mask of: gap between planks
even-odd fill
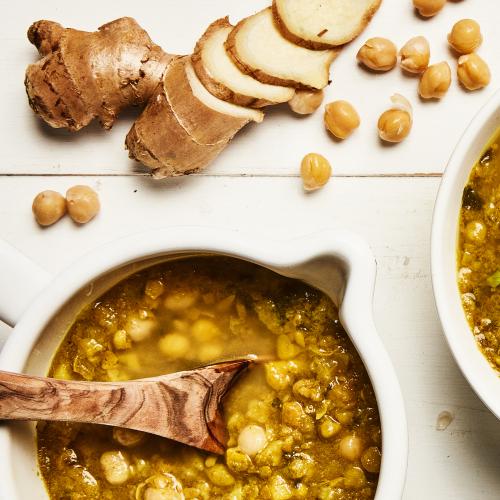
[[[0,178],[3,177],[151,177],[146,173],[105,173],[101,174],[97,173],[0,173]],[[387,178],[391,179],[396,178],[441,178],[444,174],[437,172],[431,172],[429,173],[391,173],[369,174],[334,174],[332,178]],[[225,173],[217,174],[210,174],[202,173],[200,174],[190,174],[189,177],[222,178],[299,178],[300,174],[247,174],[243,173],[235,174],[229,174]]]

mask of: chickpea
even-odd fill
[[[206,363],[213,362],[222,356],[223,350],[223,344],[216,342],[210,342],[200,346],[198,350],[198,360],[202,363]]]
[[[178,333],[174,332],[166,335],[160,339],[158,343],[158,347],[161,353],[168,358],[173,359],[177,359],[182,358],[186,355],[190,348],[190,344],[189,340],[185,335]]]
[[[352,467],[344,472],[344,485],[346,489],[353,490],[358,490],[363,488],[366,484],[366,477],[362,469],[358,467]]]
[[[151,318],[142,319],[134,317],[128,319],[125,329],[128,335],[132,341],[136,342],[140,342],[145,340],[151,336],[158,326],[157,321]]]
[[[401,49],[399,54],[401,58],[400,65],[406,71],[412,73],[422,73],[427,69],[430,59],[430,49],[429,44],[426,38],[422,36],[418,36],[409,40]]]
[[[413,0],[414,7],[415,7],[421,16],[426,17],[431,17],[435,15],[442,10],[447,0]]]
[[[358,114],[354,107],[348,102],[344,100],[339,100],[328,104],[325,108],[324,122],[327,130],[339,139],[346,139],[353,131],[359,127],[360,123],[360,119]]]
[[[180,312],[190,308],[197,302],[198,296],[196,292],[186,292],[180,291],[169,294],[165,299],[164,303],[164,307],[173,312]]]
[[[257,425],[248,425],[242,429],[238,437],[238,445],[241,451],[250,457],[255,455],[265,448],[267,444],[267,440],[265,430],[261,426]]]
[[[282,419],[283,423],[299,430],[304,433],[309,433],[314,430],[314,424],[312,419],[305,411],[303,407],[299,402],[295,401],[284,402],[282,409]]]
[[[265,373],[267,382],[270,387],[277,391],[283,390],[288,387],[291,383],[293,379],[289,372],[288,364],[284,361],[279,361],[275,362],[270,362],[265,364]]]
[[[467,239],[472,242],[477,243],[481,243],[485,241],[487,233],[487,229],[484,223],[477,221],[473,221],[468,223],[465,229]]]
[[[260,453],[256,455],[255,460],[256,465],[264,467],[269,466],[277,467],[281,465],[283,461],[283,441],[277,440],[268,444]]]
[[[412,124],[411,119],[408,113],[404,111],[396,109],[392,109],[383,113],[380,117],[378,123],[379,135],[381,139],[387,142],[398,143],[405,139],[408,135],[411,129]]]
[[[380,451],[378,447],[370,447],[362,454],[361,458],[361,462],[363,467],[367,472],[372,473],[379,473],[381,465],[381,455]]]
[[[229,469],[234,472],[238,473],[245,472],[252,466],[252,462],[249,456],[241,450],[233,447],[234,448],[228,448],[226,452],[226,463]]]
[[[316,190],[324,186],[330,178],[332,170],[330,164],[326,158],[319,154],[311,153],[304,157],[301,164],[301,175],[303,182],[304,190],[309,191]]]
[[[319,432],[322,438],[329,439],[333,437],[339,433],[342,427],[341,425],[332,418],[328,416],[324,416],[321,420],[318,427]]]
[[[376,37],[367,40],[357,53],[357,60],[369,68],[376,71],[388,71],[395,67],[397,60],[397,48],[392,41],[385,38]]]
[[[473,52],[472,54],[464,55],[459,58],[458,63],[457,73],[460,83],[468,90],[477,90],[489,85],[491,78],[490,70],[487,64],[480,56]]]
[[[158,299],[163,293],[165,288],[163,283],[159,280],[148,280],[145,287],[145,295],[154,300]]]
[[[312,458],[308,454],[302,453],[292,460],[288,467],[290,476],[294,479],[299,479],[310,476],[314,473],[314,462]]]
[[[404,140],[410,133],[412,126],[412,108],[408,100],[399,94],[396,94],[390,98],[394,106],[383,113],[378,120],[378,125],[379,137],[386,142],[398,143]]]
[[[55,223],[65,215],[66,211],[66,201],[62,195],[54,191],[48,190],[40,193],[35,197],[32,206],[33,213],[38,224],[42,226],[49,226]]]
[[[130,348],[132,344],[131,345],[131,340],[126,330],[120,329],[122,330],[117,330],[113,336],[113,344],[116,350],[125,350]]]
[[[212,321],[208,319],[198,319],[198,320],[194,322],[191,329],[191,333],[193,337],[196,341],[201,343],[208,342],[220,336],[221,332],[218,326]]]
[[[446,62],[442,62],[429,66],[423,74],[420,81],[419,88],[419,93],[422,98],[427,99],[440,99],[446,94],[451,84],[451,70],[449,64]]]
[[[120,485],[126,482],[129,478],[130,473],[128,461],[121,451],[110,451],[102,454],[100,458],[100,464],[105,478],[111,485]]]
[[[483,40],[481,32],[480,25],[475,20],[469,19],[462,19],[455,24],[448,36],[448,42],[453,49],[460,54],[469,54],[475,51],[481,44]]]
[[[76,223],[83,224],[87,223],[97,215],[100,209],[100,202],[97,194],[90,186],[78,185],[69,189],[66,193],[67,209],[70,216]]]
[[[280,335],[277,340],[277,354],[278,358],[282,360],[286,360],[291,359],[295,357],[300,353],[301,349],[295,344],[291,341],[287,335]]]
[[[281,475],[276,475],[271,478],[269,485],[269,489],[272,500],[287,500],[291,499],[294,495],[292,487]]]
[[[184,500],[183,488],[177,479],[171,474],[164,472],[163,473],[154,475],[146,480],[147,487],[142,498],[144,500]]]
[[[319,383],[314,379],[301,379],[295,383],[292,389],[294,394],[299,397],[312,400],[312,401],[319,402],[323,399],[323,391]]]
[[[339,448],[340,454],[346,459],[351,461],[355,461],[359,459],[361,455],[362,451],[362,440],[355,435],[351,434],[346,436],[340,441]]]
[[[127,429],[115,427],[113,430],[113,439],[119,444],[125,447],[134,447],[142,443],[146,439],[146,434],[143,432]]]
[[[176,492],[172,492],[171,490],[166,490],[155,488],[148,487],[144,493],[144,500],[172,500],[176,499],[180,500],[185,498],[183,495]]]
[[[225,487],[233,485],[235,481],[233,476],[229,472],[226,466],[222,464],[216,464],[212,467],[206,469],[206,473],[209,479],[214,485],[218,486]]]
[[[290,108],[296,113],[302,115],[306,115],[314,113],[319,107],[323,101],[324,97],[324,92],[321,90],[317,91],[305,90],[297,90],[294,95],[292,99],[288,103]]]

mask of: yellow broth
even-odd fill
[[[38,424],[38,452],[40,469],[50,497],[55,500],[99,499],[134,500],[216,499],[288,499],[353,500],[371,499],[375,496],[381,457],[381,430],[375,397],[369,380],[360,359],[339,322],[336,308],[327,296],[299,281],[288,279],[254,265],[222,257],[201,257],[169,262],[143,271],[121,282],[80,313],[55,355],[50,371],[54,378],[110,381],[134,379],[190,369],[221,360],[253,354],[271,356],[271,361],[253,368],[240,378],[224,401],[224,414],[229,436],[228,447],[225,456],[216,456],[154,436],[102,426],[43,422]]]
[[[500,136],[499,131],[474,167],[467,185],[464,190],[461,213],[458,258],[458,283],[465,313],[480,348],[493,367],[500,369],[500,148]]]

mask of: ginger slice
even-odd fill
[[[294,90],[287,87],[264,84],[242,72],[226,52],[225,44],[229,35],[233,28],[227,17],[218,20],[211,24],[205,33],[198,42],[191,58],[193,67],[199,79],[206,89],[217,98],[243,106],[248,106],[256,108],[289,101],[294,96]]]
[[[207,107],[223,115],[243,119],[250,121],[254,121],[258,123],[262,122],[264,118],[264,114],[262,111],[233,104],[229,102],[219,99],[211,94],[203,85],[197,76],[190,61],[186,61],[186,72],[193,94]]]
[[[203,169],[217,157],[238,131],[251,121],[261,121],[264,115],[260,111],[234,105],[216,98],[206,90],[198,79],[189,61],[189,56],[172,60],[164,75],[163,85],[159,85],[155,93],[127,136],[126,145],[130,157],[139,161],[150,168],[155,178],[161,178],[189,174]]]
[[[337,55],[337,51],[333,50],[317,51],[298,46],[283,37],[274,20],[271,8],[267,8],[252,16],[240,21],[229,35],[226,45],[228,52],[240,69],[249,75],[264,83],[298,88],[321,89],[329,84],[329,71],[331,63]],[[308,10],[309,1],[303,3]]]
[[[378,9],[382,0],[273,0],[273,11],[275,19],[283,35],[292,42],[304,47],[317,50],[332,48],[346,43],[352,40],[361,33]]]

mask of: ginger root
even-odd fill
[[[125,141],[130,156],[150,168],[154,177],[159,178],[188,174],[203,169],[214,160],[244,126],[251,122],[259,123],[265,118],[259,107],[289,101],[298,89],[321,90],[329,83],[330,65],[340,50],[329,38],[328,50],[312,50],[289,40],[278,27],[271,7],[240,21],[234,28],[225,17],[212,24],[198,42],[193,55],[182,57],[166,54],[132,18],[124,17],[103,25],[95,32],[87,32],[63,27],[58,23],[42,20],[33,24],[28,31],[28,39],[39,51],[41,59],[27,68],[25,84],[30,106],[51,127],[78,131],[97,118],[105,129],[111,128],[119,113],[126,107],[145,104],[143,112],[133,125]],[[349,10],[356,19],[345,29],[350,39],[367,23],[366,8],[357,7]],[[329,23],[336,26],[336,7],[345,5],[348,0],[329,0],[326,11]],[[361,5],[378,6],[381,0],[361,0]],[[277,0],[276,4],[292,4],[292,0]],[[297,9],[302,12],[307,6],[307,1]],[[316,14],[314,22],[323,22]]]
[[[125,107],[147,103],[156,88],[169,61],[172,57],[164,52],[132,18],[124,17],[101,26],[98,31],[91,33],[63,27],[55,22],[42,20],[35,23],[28,29],[28,37],[31,43],[36,46],[42,58],[27,68],[25,82],[30,105],[35,112],[52,127],[77,131],[89,124],[94,118],[98,118],[105,130],[111,128],[118,115]]]
[[[161,178],[192,173],[205,167],[218,156],[238,131],[251,121],[263,121],[263,112],[239,106],[217,99],[205,89],[197,77],[187,56],[172,61],[165,72],[163,84],[159,86],[143,112],[134,124],[126,139],[126,145],[130,156],[151,168],[154,178]]]

